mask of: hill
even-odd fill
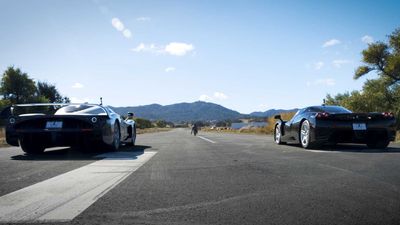
[[[173,122],[192,121],[205,121],[216,120],[220,121],[230,119],[234,120],[242,117],[247,116],[235,111],[229,109],[217,104],[206,102],[199,101],[191,103],[181,103],[163,106],[158,104],[154,104],[141,106],[129,107],[113,107],[113,110],[121,115],[125,115],[129,112],[133,112],[137,117],[139,117],[151,120],[164,120]]]
[[[296,108],[294,109],[285,110],[283,109],[271,109],[264,112],[254,112],[249,114],[250,117],[270,117],[278,114],[290,112],[295,112],[299,109]]]

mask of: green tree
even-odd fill
[[[19,68],[15,68],[11,66],[5,71],[1,80],[0,94],[3,96],[3,100],[8,100],[12,104],[21,103],[25,103],[29,102],[35,98],[36,89],[35,82],[29,78],[27,74],[22,72]]]
[[[160,128],[165,128],[167,126],[167,122],[164,120],[160,120],[156,121],[156,126]]]
[[[148,120],[141,118],[136,118],[135,120],[136,126],[137,128],[142,129],[149,128],[153,127],[152,122],[149,120]]]
[[[70,102],[69,98],[65,97],[62,96],[58,91],[55,85],[44,82],[39,81],[37,84],[37,95],[45,97],[48,101],[49,102],[53,103],[56,102]]]
[[[368,48],[362,51],[362,60],[365,64],[365,65],[358,67],[355,72],[354,79],[357,79],[367,74],[372,71],[376,71],[379,76],[388,78],[389,82],[389,86],[400,82],[400,29],[396,29],[392,34],[388,36],[389,39],[388,43],[381,42],[377,42],[369,44]]]

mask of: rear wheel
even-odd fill
[[[131,141],[126,144],[130,146],[135,146],[136,136],[136,127],[133,127],[132,133],[131,136]]]
[[[281,137],[282,139],[282,135],[281,130],[279,126],[279,125],[278,123],[275,127],[274,138],[275,143],[279,145],[284,144],[286,143],[284,142],[282,142]]]
[[[391,141],[385,140],[375,140],[367,143],[368,148],[382,149],[386,149],[390,142]]]
[[[39,154],[44,152],[45,148],[45,147],[37,143],[35,143],[27,138],[23,138],[20,140],[20,144],[21,148],[25,153],[30,154]]]
[[[116,122],[115,121],[114,128],[113,137],[113,141],[111,146],[112,150],[117,151],[119,149],[120,145],[120,128],[118,123]]]
[[[301,144],[303,148],[308,149],[315,148],[316,146],[316,144],[315,143],[311,141],[311,128],[310,124],[308,120],[304,120],[301,124],[300,126],[299,135],[299,139]]]

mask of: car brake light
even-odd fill
[[[390,112],[383,112],[382,115],[386,118],[393,118],[394,116],[394,114]]]
[[[329,113],[325,112],[319,112],[316,114],[316,118],[328,118],[329,117]]]

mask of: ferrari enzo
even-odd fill
[[[24,104],[14,105],[9,108],[10,114],[6,128],[6,139],[7,143],[13,146],[20,146],[24,152],[31,154],[42,153],[46,148],[60,146],[83,146],[88,147],[97,144],[103,144],[112,149],[117,150],[122,142],[128,145],[135,145],[136,137],[136,129],[135,122],[131,118],[134,114],[128,114],[128,118],[124,119],[109,107],[95,104],[60,104]]]
[[[303,148],[310,149],[319,147],[325,144],[348,143],[356,143],[365,144],[370,148],[384,149],[389,145],[390,141],[394,141],[396,133],[396,119],[392,113],[353,113],[349,110],[340,106],[313,106],[298,110],[296,114],[288,121],[283,121],[280,115],[275,116],[276,121],[274,133],[274,139],[277,144],[283,144],[290,142],[300,143]]]

